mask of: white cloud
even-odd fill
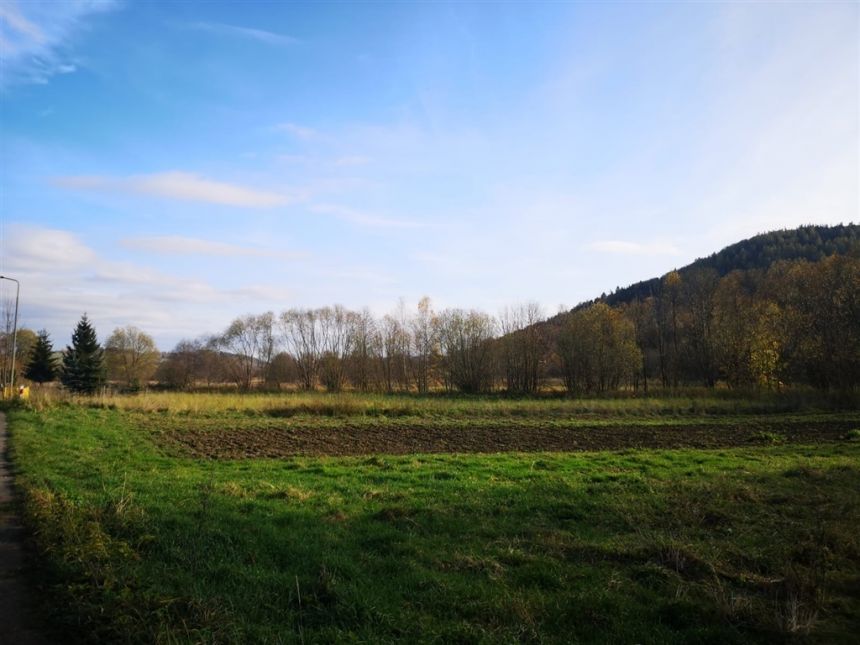
[[[268,285],[250,285],[239,288],[225,291],[227,295],[249,301],[287,302],[293,295],[293,291],[289,289],[281,288]]]
[[[114,191],[150,195],[164,198],[245,207],[261,208],[282,205],[292,201],[286,195],[208,179],[197,174],[179,171],[173,171],[146,175],[139,175],[122,178],[99,176],[71,176],[55,178],[54,183],[65,188],[81,190]]]
[[[287,46],[297,44],[299,40],[290,36],[256,28],[252,28],[220,23],[202,22],[199,22],[188,25],[191,29],[208,32],[213,34],[239,37],[252,40],[269,45],[282,46]]]
[[[20,83],[29,84],[45,84],[53,75],[73,73],[78,67],[69,49],[76,37],[86,26],[86,22],[92,15],[115,8],[118,4],[110,0],[69,0],[61,2],[30,0],[18,3],[13,0],[4,0],[0,5],[0,52],[2,56],[3,73],[0,77],[0,88]]]
[[[14,225],[9,227],[4,245],[3,272],[21,281],[21,326],[49,329],[58,348],[66,343],[72,326],[85,311],[97,326],[101,339],[115,327],[133,323],[153,335],[166,350],[182,336],[192,337],[222,329],[242,310],[259,311],[287,306],[292,295],[291,288],[254,283],[225,286],[165,272],[139,263],[111,261],[103,257],[72,232],[55,229]]]
[[[2,19],[4,27],[4,37],[7,33],[7,29],[15,33],[23,39],[28,40],[34,43],[43,43],[46,39],[44,32],[36,25],[20,14],[20,10],[15,2],[9,2],[0,4],[0,19]],[[14,43],[9,43],[12,47],[12,53],[14,53]],[[4,40],[4,44],[9,41]]]
[[[606,253],[625,255],[643,255],[650,256],[673,255],[679,255],[681,252],[676,246],[670,243],[661,241],[644,243],[616,240],[605,240],[590,243],[587,247],[590,250]]]
[[[129,249],[162,254],[193,255],[205,255],[221,257],[276,257],[284,259],[304,257],[304,254],[278,252],[272,249],[244,246],[228,243],[181,236],[170,235],[168,236],[159,236],[128,238],[119,241],[122,246]]]
[[[47,268],[57,271],[66,271],[88,266],[95,258],[95,254],[73,234],[67,231],[54,229],[34,229],[14,225],[9,228],[6,244],[9,250],[6,265],[12,270],[36,271]]]

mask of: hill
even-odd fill
[[[721,277],[735,270],[765,269],[777,261],[801,259],[816,261],[831,255],[860,252],[860,224],[840,225],[833,226],[804,226],[794,229],[787,229],[764,233],[731,245],[707,257],[698,259],[688,265],[677,270],[681,277],[694,270],[705,268],[715,269]],[[612,293],[578,305],[575,309],[601,301],[613,306],[646,298],[658,292],[661,278],[655,277],[617,290]]]

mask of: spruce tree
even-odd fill
[[[104,381],[104,370],[103,351],[98,343],[95,331],[85,313],[75,328],[72,337],[72,345],[67,348],[63,358],[61,381],[71,391],[84,394],[93,394]]]
[[[38,334],[36,342],[31,351],[29,361],[25,368],[24,375],[26,378],[34,382],[41,383],[53,381],[57,375],[57,366],[54,360],[52,343],[46,330],[40,330]]]

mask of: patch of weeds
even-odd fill
[[[123,625],[141,616],[140,607],[149,603],[138,594],[134,568],[139,556],[132,539],[120,539],[110,534],[107,527],[122,527],[126,529],[140,517],[141,512],[132,505],[129,497],[123,496],[100,507],[88,506],[68,498],[62,494],[42,488],[30,488],[25,491],[25,510],[28,524],[37,527],[36,542],[53,574],[61,577],[62,583],[54,587],[63,598],[64,611],[77,614],[74,620],[86,622],[93,632],[105,635],[105,640],[113,640],[108,636],[122,633]],[[140,542],[151,542],[152,536],[144,535]],[[61,611],[55,618],[61,621],[65,618]],[[141,625],[144,630],[153,626]]]
[[[659,535],[652,543],[653,547],[648,548],[653,552],[652,560],[686,579],[703,579],[715,575],[715,570],[713,565],[697,555],[691,547],[676,540]]]
[[[386,460],[380,456],[375,455],[365,459],[362,463],[365,465],[387,470],[391,469],[391,464]]]
[[[551,505],[547,509],[548,513],[553,517],[562,521],[580,521],[586,518],[587,512],[578,506],[570,503],[560,503]]]
[[[215,489],[218,493],[231,497],[244,498],[248,496],[248,491],[238,483],[233,481],[228,481],[216,486]]]
[[[784,477],[794,478],[817,479],[823,477],[823,473],[819,470],[806,466],[800,466],[791,468],[783,472]]]
[[[617,481],[623,477],[619,474],[613,473],[597,473],[599,474],[592,475],[589,479],[589,481],[594,483],[611,482]]]
[[[748,593],[736,589],[730,584],[715,575],[703,584],[704,593],[712,602],[716,610],[723,620],[731,624],[736,625],[746,622],[756,615],[755,598]]]
[[[531,470],[557,470],[558,466],[554,464],[548,462],[544,460],[535,460],[531,465]]]
[[[849,441],[860,441],[860,428],[856,428],[851,430],[846,434],[845,438]]]
[[[485,557],[470,555],[457,554],[453,558],[441,562],[439,566],[444,571],[451,571],[477,573],[483,575],[492,580],[497,580],[501,578],[504,573],[504,567],[496,560],[489,556]]]
[[[780,433],[769,431],[760,431],[753,434],[750,438],[750,442],[761,443],[771,445],[779,445],[783,444],[787,441],[787,437]]]
[[[760,492],[756,489],[740,481],[736,486],[737,487],[732,488],[728,495],[728,500],[735,503],[758,503],[761,498]]]
[[[413,526],[417,526],[417,522],[412,517],[413,513],[411,510],[398,506],[384,508],[372,515],[372,518],[381,522],[390,523],[395,525],[405,523]]]
[[[647,562],[642,565],[633,566],[630,571],[631,577],[639,584],[648,588],[658,589],[664,587],[670,582],[677,579],[664,567],[652,562]]]
[[[283,488],[273,486],[269,489],[263,491],[263,497],[270,499],[278,499],[304,502],[314,497],[314,492],[312,491],[293,486],[287,486]]]
[[[826,602],[826,580],[821,562],[817,562],[810,566],[791,566],[781,585],[774,586],[772,593],[773,620],[774,626],[779,632],[788,635],[805,635],[810,633],[819,621],[819,616]]]
[[[316,577],[302,585],[297,576],[295,580],[295,594],[291,594],[291,604],[300,618],[300,637],[302,629],[309,627],[321,625],[331,620],[331,614],[339,602],[339,594],[337,590],[337,577],[326,565],[322,564]],[[305,638],[301,637],[302,643]]]

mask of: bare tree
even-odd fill
[[[682,291],[687,310],[686,320],[687,358],[690,364],[690,371],[698,377],[705,386],[714,387],[716,380],[716,362],[714,354],[714,336],[713,332],[714,306],[714,297],[720,279],[716,270],[709,268],[692,270],[685,278]]]
[[[359,314],[355,314],[353,330],[352,352],[349,358],[349,378],[355,388],[361,391],[368,391],[377,385],[377,374],[376,365],[381,353],[381,337],[377,328],[377,324],[369,310],[365,309]]]
[[[495,332],[493,318],[482,312],[453,309],[444,311],[440,317],[440,346],[442,350],[446,385],[464,392],[479,392],[491,390],[493,382],[493,371],[491,342]]]
[[[722,278],[715,293],[714,329],[715,353],[720,370],[731,387],[747,387],[755,384],[755,377],[752,370],[752,349],[753,335],[756,319],[756,300],[744,283],[744,274],[739,271],[735,271]]]
[[[381,328],[382,353],[381,357],[383,378],[386,391],[391,392],[396,389],[408,390],[409,377],[407,368],[410,342],[408,333],[399,317],[388,314],[382,319]]]
[[[229,361],[224,355],[222,351],[222,346],[221,337],[217,335],[207,335],[200,338],[203,348],[200,353],[201,364],[201,377],[206,383],[207,387],[211,387],[213,384],[226,382],[231,376],[231,372],[228,365]]]
[[[410,322],[413,372],[416,389],[420,393],[425,393],[429,391],[434,360],[438,353],[438,319],[432,308],[430,299],[425,296],[418,302],[417,313]]]
[[[160,382],[174,388],[188,388],[193,384],[195,372],[195,365],[198,355],[199,346],[195,345],[196,341],[181,339],[157,369],[156,377]]]
[[[541,364],[546,350],[545,338],[540,324],[545,319],[540,305],[534,301],[526,304],[504,308],[499,317],[499,325],[502,336],[500,340],[501,358],[507,391],[521,393],[535,393],[539,389]]]
[[[161,363],[156,374],[158,380],[165,383],[171,387],[184,389],[191,388],[199,380],[204,380],[208,385],[221,378],[218,368],[219,359],[217,353],[210,347],[208,339],[200,338],[194,340],[182,339]]]
[[[267,384],[271,387],[279,390],[282,383],[296,382],[298,375],[298,369],[294,357],[287,352],[282,351],[278,353],[273,357],[266,375]]]
[[[332,307],[324,307],[317,312],[320,325],[322,352],[320,368],[320,379],[328,391],[338,391],[342,389],[345,378],[346,362],[352,350],[352,345],[355,339],[354,329],[356,324],[357,314],[349,311],[340,305]]]
[[[109,378],[116,381],[121,381],[129,388],[136,389],[147,382],[155,373],[160,361],[160,354],[152,337],[136,327],[130,326],[115,329],[105,344],[105,361]]]
[[[242,390],[250,390],[255,375],[265,371],[271,361],[274,351],[274,338],[273,327],[274,315],[270,312],[258,315],[248,315],[235,319],[219,339],[222,351],[226,353],[227,365],[232,374],[233,379]]]
[[[652,297],[647,297],[621,306],[620,309],[627,319],[634,325],[636,340],[642,356],[641,375],[645,393],[648,393],[648,380],[651,373],[651,358],[656,351],[657,360],[662,361],[662,345],[660,341],[660,331],[657,318],[656,299]],[[634,377],[634,389],[639,389],[638,377]]]
[[[680,274],[675,270],[662,277],[660,295],[658,301],[658,323],[660,327],[663,374],[663,386],[678,387],[680,365],[679,334],[679,313],[682,282]]]
[[[292,309],[282,313],[279,319],[280,326],[286,348],[295,360],[300,379],[300,386],[307,391],[316,388],[322,351],[320,323],[317,310],[310,310]]]
[[[558,352],[562,362],[565,384],[570,392],[602,392],[617,388],[633,377],[641,364],[641,354],[636,344],[634,325],[618,311],[603,303],[597,303],[589,307],[575,311],[567,320],[559,335]]]

